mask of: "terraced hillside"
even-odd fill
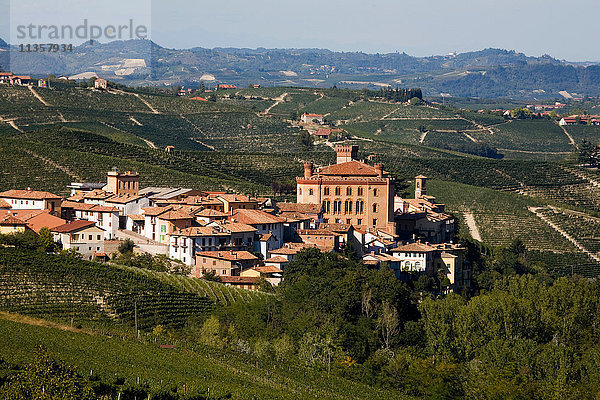
[[[577,167],[571,136],[576,143],[584,139],[600,144],[597,127],[579,126],[561,128],[551,120],[506,120],[500,115],[490,112],[481,113],[435,104],[410,105],[376,100],[357,90],[280,87],[264,87],[224,90],[211,93],[214,101],[198,101],[172,96],[116,91],[106,93],[65,85],[54,89],[0,86],[0,189],[33,187],[66,195],[66,185],[72,181],[103,181],[106,171],[114,167],[141,172],[141,186],[177,186],[274,196],[273,189],[293,182],[302,172],[302,161],[312,161],[321,166],[335,163],[334,142],[317,141],[313,147],[299,141],[300,126],[291,119],[305,112],[320,113],[353,136],[346,142],[359,144],[361,158],[372,155],[405,184],[418,174],[426,175],[453,190],[439,192],[441,200],[448,203],[450,212],[472,213],[484,240],[493,245],[507,244],[516,235],[523,236],[531,251],[539,252],[540,259],[549,256],[566,267],[573,260],[583,264],[591,262],[588,256],[526,208],[552,206],[594,217],[600,215],[600,174]],[[460,183],[474,190],[459,191]],[[166,146],[174,146],[174,151],[164,152]],[[293,200],[292,192],[283,195]],[[460,197],[453,198],[456,189]],[[534,238],[542,231],[539,241]]]
[[[72,258],[0,247],[0,310],[59,321],[86,325],[102,329],[116,322],[124,328],[133,326],[136,319],[139,329],[148,330],[159,324],[181,326],[191,317],[198,317],[210,312],[218,305],[225,305],[240,301],[249,302],[260,297],[258,293],[249,293],[241,289],[232,289],[218,283],[200,282],[193,278],[177,277],[136,269],[89,262]]]

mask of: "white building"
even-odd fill
[[[91,260],[96,257],[104,257],[104,230],[95,226],[94,221],[89,221],[77,220],[51,229],[55,239],[62,247],[65,250],[73,249],[81,254],[84,259]]]

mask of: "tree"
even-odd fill
[[[52,252],[56,249],[56,245],[54,241],[53,236],[48,227],[44,227],[39,230],[38,237],[40,248],[40,250],[47,252]]]
[[[8,384],[0,388],[0,397],[4,399],[19,400],[91,400],[96,399],[89,383],[79,376],[74,368],[68,366],[63,363],[52,358],[48,351],[42,347],[38,347],[34,354],[32,362],[26,365],[23,370],[10,379]]]
[[[378,325],[381,331],[382,340],[386,349],[390,349],[391,345],[391,340],[398,334],[399,330],[398,311],[385,300],[382,304],[381,311],[380,315],[378,319]]]
[[[313,139],[309,132],[305,130],[302,130],[298,135],[298,140],[301,145],[307,148],[312,148],[313,144]]]
[[[135,244],[131,239],[127,238],[126,240],[121,243],[118,247],[118,249],[119,253],[123,254],[132,253],[134,249],[135,245]]]

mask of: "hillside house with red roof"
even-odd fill
[[[45,191],[21,190],[13,189],[0,193],[0,198],[10,205],[11,209],[18,210],[28,209],[29,210],[48,210],[52,215],[59,216],[61,215],[61,211],[60,207],[61,201],[61,197]]]
[[[104,253],[104,230],[97,227],[93,221],[76,220],[50,229],[54,236],[55,241],[59,243],[63,250],[73,249],[82,255],[83,259],[92,260],[94,257],[94,253]]]

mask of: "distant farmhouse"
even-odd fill
[[[303,113],[301,117],[301,122],[304,123],[312,123],[323,124],[323,115],[319,114],[309,113]]]

